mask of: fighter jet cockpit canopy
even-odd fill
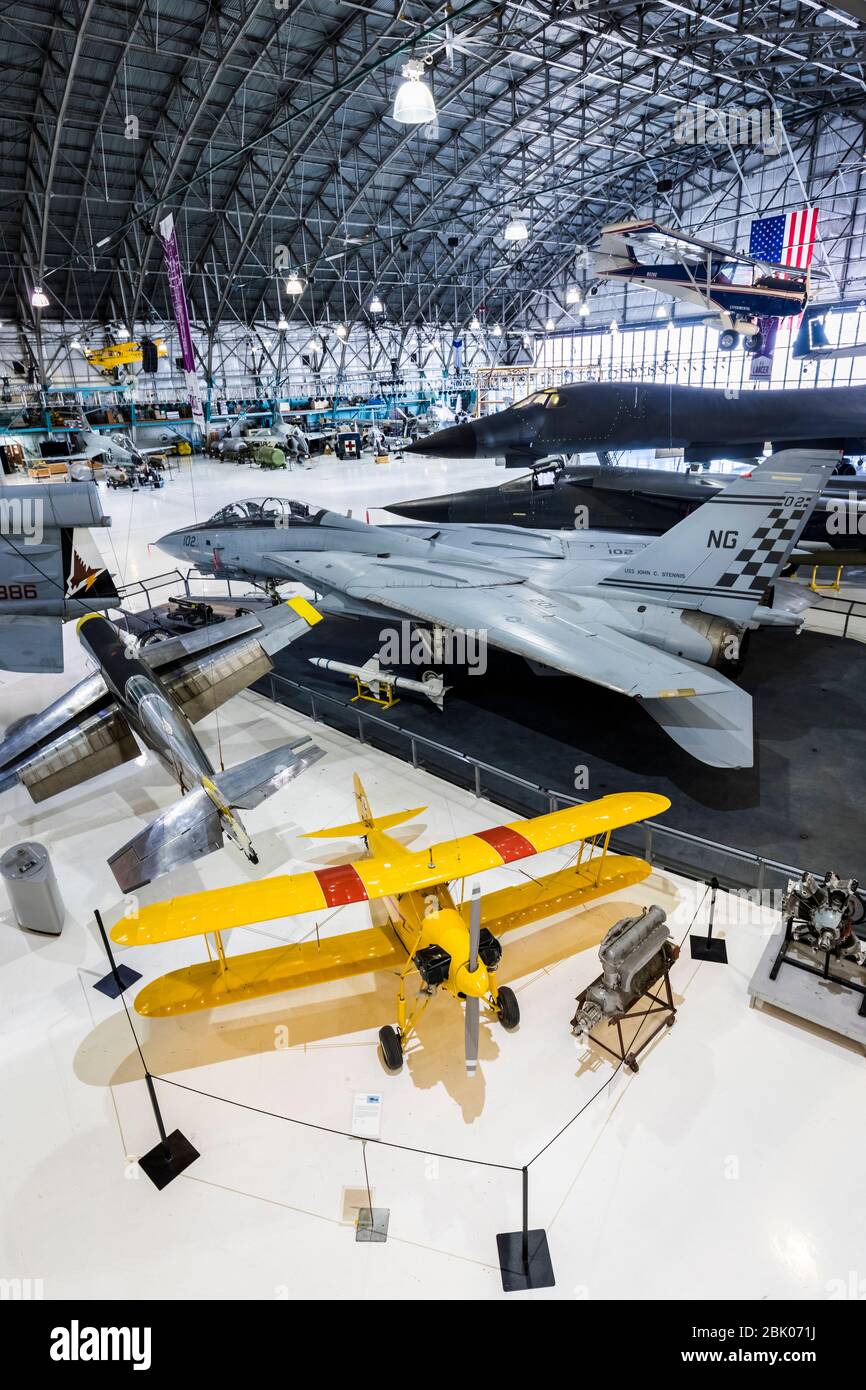
[[[288,499],[276,497],[245,498],[229,504],[210,518],[206,525],[215,527],[238,526],[265,526],[288,527],[299,522],[310,521],[319,515],[320,509],[313,509],[305,504]]]

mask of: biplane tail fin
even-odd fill
[[[365,790],[358,774],[354,773],[353,780],[356,806],[359,817],[358,821],[324,828],[314,832],[307,832],[304,838],[368,838],[371,833],[386,831],[415,818],[426,810],[426,806],[420,806],[378,817],[374,816]]]

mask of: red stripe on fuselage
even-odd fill
[[[509,862],[533,855],[537,852],[530,842],[520,834],[505,826],[500,826],[487,830],[475,832],[476,837],[484,841],[500,854],[504,862]]]
[[[352,864],[321,869],[314,872],[322,890],[327,906],[336,907],[356,902],[367,900],[367,892],[359,875]]]

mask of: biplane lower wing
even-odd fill
[[[406,953],[390,928],[373,928],[308,942],[286,945],[204,962],[168,973],[141,990],[135,1000],[136,1011],[143,1016],[154,1018],[171,1017],[380,970],[401,967],[406,963]]]
[[[123,918],[112,928],[111,937],[119,946],[150,945],[347,905],[420,891],[531,857],[537,854],[611,832],[668,810],[669,799],[653,793],[618,793],[527,820],[520,820],[434,845],[421,851],[369,858],[300,874],[275,876],[256,882],[189,895],[142,907],[135,918]]]

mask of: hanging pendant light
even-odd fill
[[[378,314],[384,312],[384,306],[381,300],[377,294],[375,294],[370,301],[368,306],[371,313]]]
[[[589,315],[589,306],[585,301],[580,304],[579,314],[581,317],[585,317]]]
[[[283,332],[288,330],[289,326],[288,322],[284,315],[281,315],[277,325],[277,330]]]
[[[41,309],[49,307],[49,299],[41,286],[35,286],[31,294],[31,303],[32,307]]]
[[[341,323],[338,323],[335,328],[335,334],[340,339],[345,339],[347,335],[347,329],[345,325]]]
[[[480,331],[481,325],[479,320],[477,316],[473,316],[472,320],[470,322],[469,327],[469,331],[476,332]]]
[[[554,331],[555,327],[555,323],[552,317],[548,317],[545,324],[545,331],[549,333]]]
[[[617,335],[619,327],[616,319],[613,319],[610,324],[609,331],[611,335]]]
[[[493,336],[500,337],[502,336],[502,329],[500,323],[495,323],[492,330]]]
[[[437,114],[435,103],[431,89],[420,80],[425,66],[422,60],[410,59],[402,68],[403,81],[398,89],[394,102],[393,117],[395,121],[409,125],[421,125],[434,120]]]
[[[304,282],[296,273],[292,273],[285,281],[285,288],[287,293],[297,297],[304,293]]]
[[[581,290],[576,286],[573,285],[568,288],[566,295],[566,304],[569,305],[580,303],[581,299]]]
[[[529,237],[529,230],[526,222],[522,217],[512,216],[505,228],[504,235],[505,241],[514,244],[527,241]]]

